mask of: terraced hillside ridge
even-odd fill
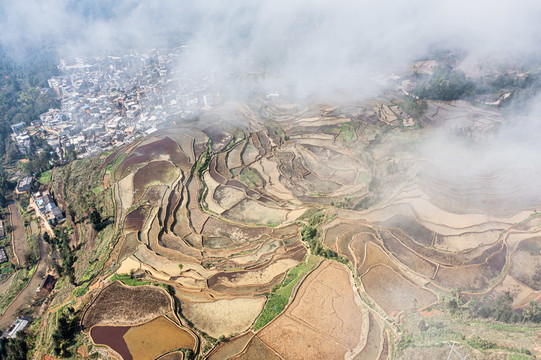
[[[228,103],[204,112],[196,121],[173,125],[103,157],[101,167],[112,191],[115,209],[111,231],[116,234],[102,272],[86,284],[90,290],[81,301],[83,330],[89,346],[99,349],[100,356],[128,359],[252,359],[368,359],[437,358],[453,343],[461,354],[477,359],[532,354],[541,356],[541,342],[534,324],[541,290],[541,218],[536,211],[541,202],[532,197],[529,202],[513,201],[506,186],[493,186],[495,179],[465,175],[471,182],[441,177],[441,165],[460,168],[460,164],[439,164],[428,158],[420,158],[416,149],[439,127],[453,127],[459,116],[468,119],[484,116],[495,124],[502,121],[502,114],[470,105],[429,102],[424,126],[402,126],[410,118],[400,100],[382,99],[348,106],[305,106],[260,100],[249,104]],[[475,131],[477,122],[461,122]]]

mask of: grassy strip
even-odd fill
[[[254,325],[254,329],[257,330],[263,327],[282,312],[288,302],[294,287],[305,274],[315,268],[321,260],[319,257],[309,255],[305,262],[302,263],[290,270],[285,279],[282,283],[274,288],[261,314],[256,321]]]
[[[111,281],[115,281],[119,280],[120,281],[126,285],[131,286],[149,285],[152,283],[149,281],[143,281],[139,279],[135,278],[132,278],[130,275],[126,274],[116,274],[116,273],[111,277]]]
[[[110,164],[106,166],[106,171],[111,174],[114,173],[114,172],[116,168],[122,161],[127,155],[126,153],[121,153],[123,154],[119,155],[113,164]]]

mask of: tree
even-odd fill
[[[95,209],[90,213],[90,220],[94,229],[97,231],[101,230],[102,220],[100,213]]]

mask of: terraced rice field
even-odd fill
[[[538,300],[541,287],[541,237],[537,231],[540,223],[532,203],[517,204],[501,187],[493,186],[484,191],[485,178],[473,176],[462,184],[429,172],[431,168],[443,170],[437,161],[418,158],[415,150],[430,130],[397,127],[399,118],[407,115],[399,104],[381,101],[343,107],[264,103],[254,107],[228,103],[203,113],[199,122],[180,125],[117,151],[106,158],[102,166],[112,174],[108,184],[115,189],[116,224],[119,240],[112,257],[113,271],[154,284],[130,288],[115,282],[100,292],[86,309],[82,323],[95,342],[108,345],[125,359],[149,359],[182,347],[196,350],[201,358],[216,359],[373,359],[402,358],[401,339],[420,330],[408,328],[405,318],[420,315],[419,309],[434,307],[444,311],[450,295],[463,292],[466,300],[496,299],[510,291],[514,310]],[[174,314],[172,303],[191,330],[182,329],[163,316]],[[212,338],[233,337],[214,348]],[[177,350],[163,359],[182,358]],[[306,237],[305,226],[312,226],[315,232]],[[168,287],[170,295],[156,284]],[[456,171],[459,164],[447,164]],[[513,180],[504,175],[504,184]],[[157,339],[156,332],[168,335]],[[442,111],[453,111],[440,104]]]
[[[164,317],[159,317],[141,325],[129,327],[125,326],[94,326],[90,332],[93,341],[97,344],[106,345],[116,352],[125,360],[153,360],[163,354],[179,348],[191,349],[195,350],[195,338],[190,334],[171,321]]]

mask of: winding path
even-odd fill
[[[10,221],[12,229],[12,245],[14,254],[16,259],[19,266],[25,266],[25,255],[28,250],[25,235],[24,224],[15,202],[11,201],[9,204]]]

